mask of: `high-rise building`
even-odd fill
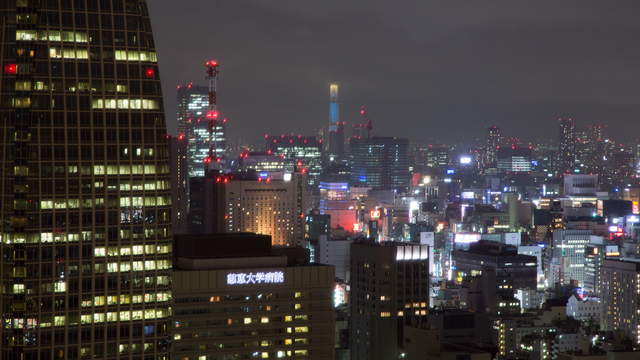
[[[211,141],[209,127],[209,119],[207,119],[207,114],[209,107],[209,91],[206,87],[189,84],[185,86],[180,85],[177,90],[177,94],[178,110],[177,114],[178,136],[185,136],[187,143],[187,177],[204,176],[207,167],[206,160],[209,155]],[[217,158],[225,159],[226,151],[226,121],[222,120],[215,123],[215,147],[213,155]]]
[[[345,138],[344,127],[345,123],[340,121],[340,115],[338,95],[339,91],[339,84],[330,84],[329,120],[330,120],[328,130],[327,157],[330,162],[344,160],[345,156],[345,151],[344,147],[345,143]]]
[[[274,245],[301,245],[305,232],[305,216],[311,207],[311,197],[306,185],[306,177],[300,174],[293,174],[281,180],[268,178],[246,179],[231,179],[227,183],[221,182],[224,187],[225,221],[225,232],[253,232],[272,236]]]
[[[495,126],[492,126],[488,128],[487,138],[484,151],[483,168],[485,169],[495,167],[497,164],[497,152],[499,147],[502,140],[501,132],[499,127]]]
[[[609,259],[605,259],[602,266],[600,279],[601,316],[601,329],[604,331],[622,330],[636,344],[640,343],[640,296],[640,262],[636,259],[615,260]]]
[[[555,230],[553,233],[553,263],[558,265],[559,272],[558,279],[550,279],[552,283],[559,281],[561,285],[568,285],[573,282],[580,287],[585,287],[586,284],[592,284],[594,279],[589,277],[589,273],[585,263],[587,261],[586,254],[587,247],[591,244],[603,244],[603,237],[595,236],[591,230]]]
[[[249,172],[253,171],[259,174],[267,174],[267,176],[275,176],[276,174],[280,174],[284,175],[285,171],[290,171],[294,170],[287,166],[287,161],[281,156],[271,154],[255,152],[242,152],[232,168],[239,172]]]
[[[334,359],[335,315],[333,309],[334,267],[308,263],[308,254],[300,248],[272,249],[270,237],[244,233],[181,237],[176,240],[176,269],[173,273],[174,279],[175,314],[171,357],[176,360],[225,359]]]
[[[371,360],[394,359],[401,358],[404,324],[418,326],[425,322],[429,309],[429,290],[430,286],[429,271],[428,246],[407,243],[385,242],[380,243],[368,242],[359,242],[351,245],[351,293],[350,297],[351,309],[350,339],[351,347],[351,359],[358,360],[364,359]]]
[[[287,170],[292,171],[297,169],[308,174],[308,180],[310,185],[317,184],[318,178],[322,170],[322,142],[314,136],[290,135],[265,135],[266,147],[265,151],[269,155],[273,155],[280,156],[284,159]]]
[[[390,190],[394,189],[405,192],[409,185],[409,144],[408,139],[404,138],[386,137],[373,137],[365,139],[352,139],[350,143],[350,149],[352,160],[352,182],[355,184],[362,184],[371,187],[376,190]]]
[[[571,118],[559,118],[559,138],[558,161],[558,173],[573,173],[575,165],[576,153],[576,132],[574,120]]]
[[[1,98],[0,219],[2,223],[0,269],[2,317],[0,355],[3,359],[168,359],[170,320],[171,225],[168,150],[157,59],[146,0],[54,1],[20,0],[0,2],[0,12],[3,26],[1,44],[2,93]]]
[[[532,149],[525,147],[510,146],[512,147],[501,147],[497,152],[497,168],[501,171],[515,173],[529,172],[532,168],[531,158]]]
[[[448,166],[450,162],[450,150],[448,146],[442,145],[433,145],[429,144],[425,150],[425,157],[426,166],[430,168],[442,168]]]

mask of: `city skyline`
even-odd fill
[[[223,64],[219,100],[221,109],[232,121],[229,131],[234,140],[247,128],[255,129],[251,134],[242,134],[246,141],[255,141],[265,133],[295,132],[311,135],[327,121],[327,87],[332,81],[341,84],[341,117],[350,125],[357,120],[360,105],[366,105],[378,132],[420,141],[429,139],[431,133],[441,133],[447,141],[472,136],[451,131],[465,126],[469,133],[479,134],[490,125],[500,126],[507,133],[526,133],[535,138],[544,138],[545,132],[539,124],[553,126],[558,117],[573,116],[578,124],[605,123],[625,141],[637,141],[633,131],[621,132],[624,126],[635,127],[633,120],[640,117],[640,108],[636,103],[636,83],[640,73],[632,66],[640,57],[632,38],[638,27],[631,15],[640,5],[630,2],[614,7],[592,1],[561,3],[540,0],[534,4],[518,1],[501,4],[481,4],[458,7],[431,1],[391,5],[381,2],[349,2],[326,1],[320,4],[252,1],[241,5],[233,2],[202,3],[192,7],[177,7],[169,3],[153,2],[150,9],[159,35],[158,46],[163,73],[167,114],[175,114],[174,87],[181,82],[192,81],[203,85],[202,63],[213,56]],[[175,124],[170,123],[169,131],[175,131]]]

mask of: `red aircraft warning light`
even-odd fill
[[[4,73],[6,74],[13,75],[17,74],[17,64],[11,63],[7,64],[5,64],[4,69]]]
[[[150,79],[155,78],[155,69],[152,67],[148,67],[145,71],[145,76]]]
[[[218,111],[214,110],[211,110],[206,113],[206,118],[209,119],[217,119],[219,115]]]

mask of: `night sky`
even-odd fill
[[[640,1],[545,0],[423,1],[357,0],[189,0],[177,1],[149,0],[149,4],[160,61],[169,130],[175,131],[175,88],[178,83],[192,81],[205,84],[203,62],[211,57],[220,60],[219,106],[230,121],[230,136],[254,141],[264,134],[289,132],[313,134],[328,122],[328,84],[334,80],[341,85],[341,116],[349,125],[357,120],[359,105],[367,105],[375,134],[409,137],[413,140],[469,140],[484,134],[484,128],[493,124],[503,127],[506,134],[539,139],[557,136],[556,117],[572,115],[580,126],[598,122],[608,125],[607,134],[627,141],[640,139]]]

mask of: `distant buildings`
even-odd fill
[[[501,147],[497,152],[497,167],[499,171],[517,173],[528,172],[532,170],[531,160],[532,158],[532,153],[531,149],[524,147],[518,147],[515,146],[511,147]]]
[[[314,136],[288,135],[269,135],[265,137],[266,149],[266,154],[280,156],[285,162],[286,170],[293,171],[296,169],[309,175],[308,179],[309,185],[315,185],[322,170],[322,143]]]
[[[558,173],[573,173],[575,165],[576,153],[576,132],[574,120],[571,118],[559,118],[559,138],[558,161]]]
[[[388,137],[374,137],[365,139],[353,139],[350,143],[350,149],[352,160],[352,182],[356,184],[362,184],[370,187],[376,190],[392,190],[407,191],[409,184],[409,158],[408,148],[409,144],[407,139]]]
[[[486,143],[484,150],[484,154],[482,164],[484,169],[492,168],[497,166],[497,160],[498,158],[497,153],[499,148],[502,141],[502,137],[501,132],[499,127],[495,126],[488,127]]]

